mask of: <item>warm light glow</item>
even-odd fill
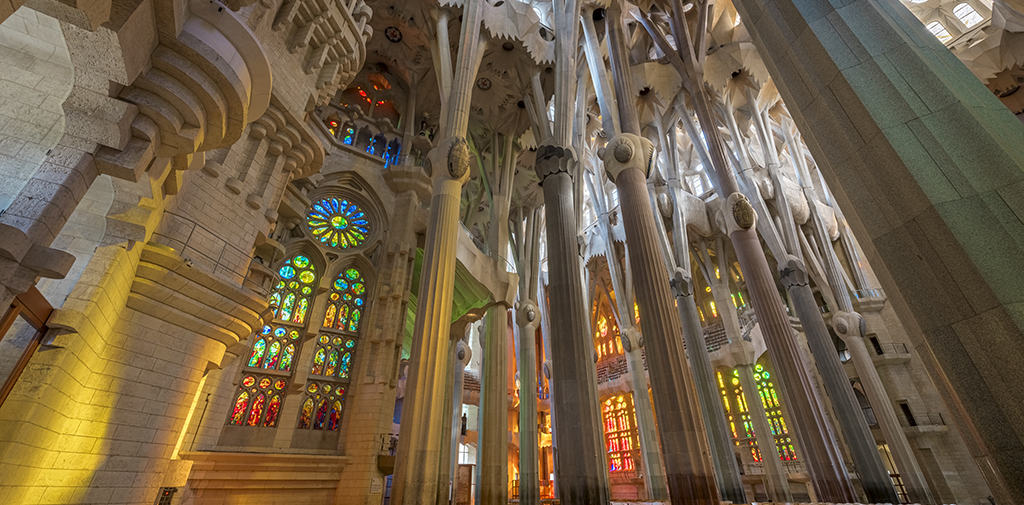
[[[609,468],[609,472],[637,471],[634,459],[633,452],[638,449],[639,445],[632,394],[627,393],[607,398],[602,405],[602,412]]]

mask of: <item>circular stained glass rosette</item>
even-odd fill
[[[299,332],[295,330],[293,330],[289,333],[289,337],[294,340],[299,338]]]
[[[274,388],[278,390],[284,389],[286,385],[286,381],[283,379],[278,379],[274,384]]]
[[[255,382],[255,378],[251,376],[247,376],[243,379],[242,383],[243,387],[248,387],[252,386]]]
[[[319,342],[322,344],[328,344],[330,340],[329,336],[323,335],[321,337],[320,335]]]
[[[283,337],[287,331],[283,328],[278,327],[274,332],[275,336],[278,337]]]
[[[315,383],[309,383],[307,387],[307,391],[312,394],[312,393],[316,393],[318,389],[318,385]]]
[[[284,279],[290,279],[296,275],[296,270],[290,266],[286,265],[279,268],[279,275]]]
[[[369,221],[365,213],[356,205],[345,200],[331,197],[322,199],[314,203],[307,213],[307,226],[315,238],[325,245],[345,249],[358,246],[364,242],[369,233]]]
[[[271,381],[269,378],[262,378],[259,383],[259,387],[262,388],[266,388],[270,385]]]

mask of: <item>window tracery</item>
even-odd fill
[[[636,471],[634,452],[639,446],[638,434],[632,393],[624,393],[606,399],[602,404],[602,414],[610,472]]]
[[[981,16],[972,6],[967,3],[960,3],[953,8],[954,15],[968,28],[970,28],[984,20]]]
[[[761,450],[751,422],[748,400],[740,384],[739,371],[735,369],[727,370],[725,374],[722,369],[716,372],[720,392],[734,442],[738,446],[746,444],[750,450],[754,461],[761,462]],[[784,461],[795,461],[797,457],[787,425],[781,409],[781,403],[770,372],[761,364],[755,364],[753,378],[758,390],[758,396],[765,411],[771,433],[780,459]],[[730,399],[734,401],[735,409],[733,407]]]
[[[317,279],[315,267],[307,256],[299,254],[293,257],[278,269],[279,281],[276,285],[270,297],[269,304],[273,309],[273,317],[278,320],[303,325],[310,307],[314,286]]]
[[[297,428],[302,429],[337,431],[340,426],[345,390],[345,386],[311,380],[306,387],[306,398],[300,409]]]
[[[370,229],[370,223],[365,212],[349,200],[329,197],[315,201],[307,212],[306,219],[307,226],[314,237],[322,244],[337,248],[346,249],[359,246],[366,240]]]
[[[276,426],[283,400],[284,391],[287,386],[287,380],[282,378],[249,374],[244,374],[234,399],[228,421],[229,425],[272,427]]]

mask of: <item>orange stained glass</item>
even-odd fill
[[[602,404],[602,412],[608,458],[609,472],[636,471],[634,451],[638,446],[638,435],[635,418],[635,410],[631,393],[625,393],[607,398]]]

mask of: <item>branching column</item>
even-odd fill
[[[552,405],[556,443],[555,466],[559,500],[564,505],[600,505],[608,503],[608,473],[606,468],[596,384],[596,370],[592,359],[593,349],[586,318],[586,308],[580,276],[580,263],[577,247],[572,174],[576,157],[570,149],[557,146],[543,145],[538,148],[535,166],[543,189],[545,203],[549,277],[552,378]]]
[[[519,332],[518,364],[520,383],[519,428],[519,503],[523,505],[540,505],[538,458],[538,417],[536,336],[540,314],[536,299],[539,276],[540,194],[534,190],[529,195],[527,203],[518,209],[514,222],[516,235],[516,268],[519,275],[518,300],[516,307],[516,321]]]

